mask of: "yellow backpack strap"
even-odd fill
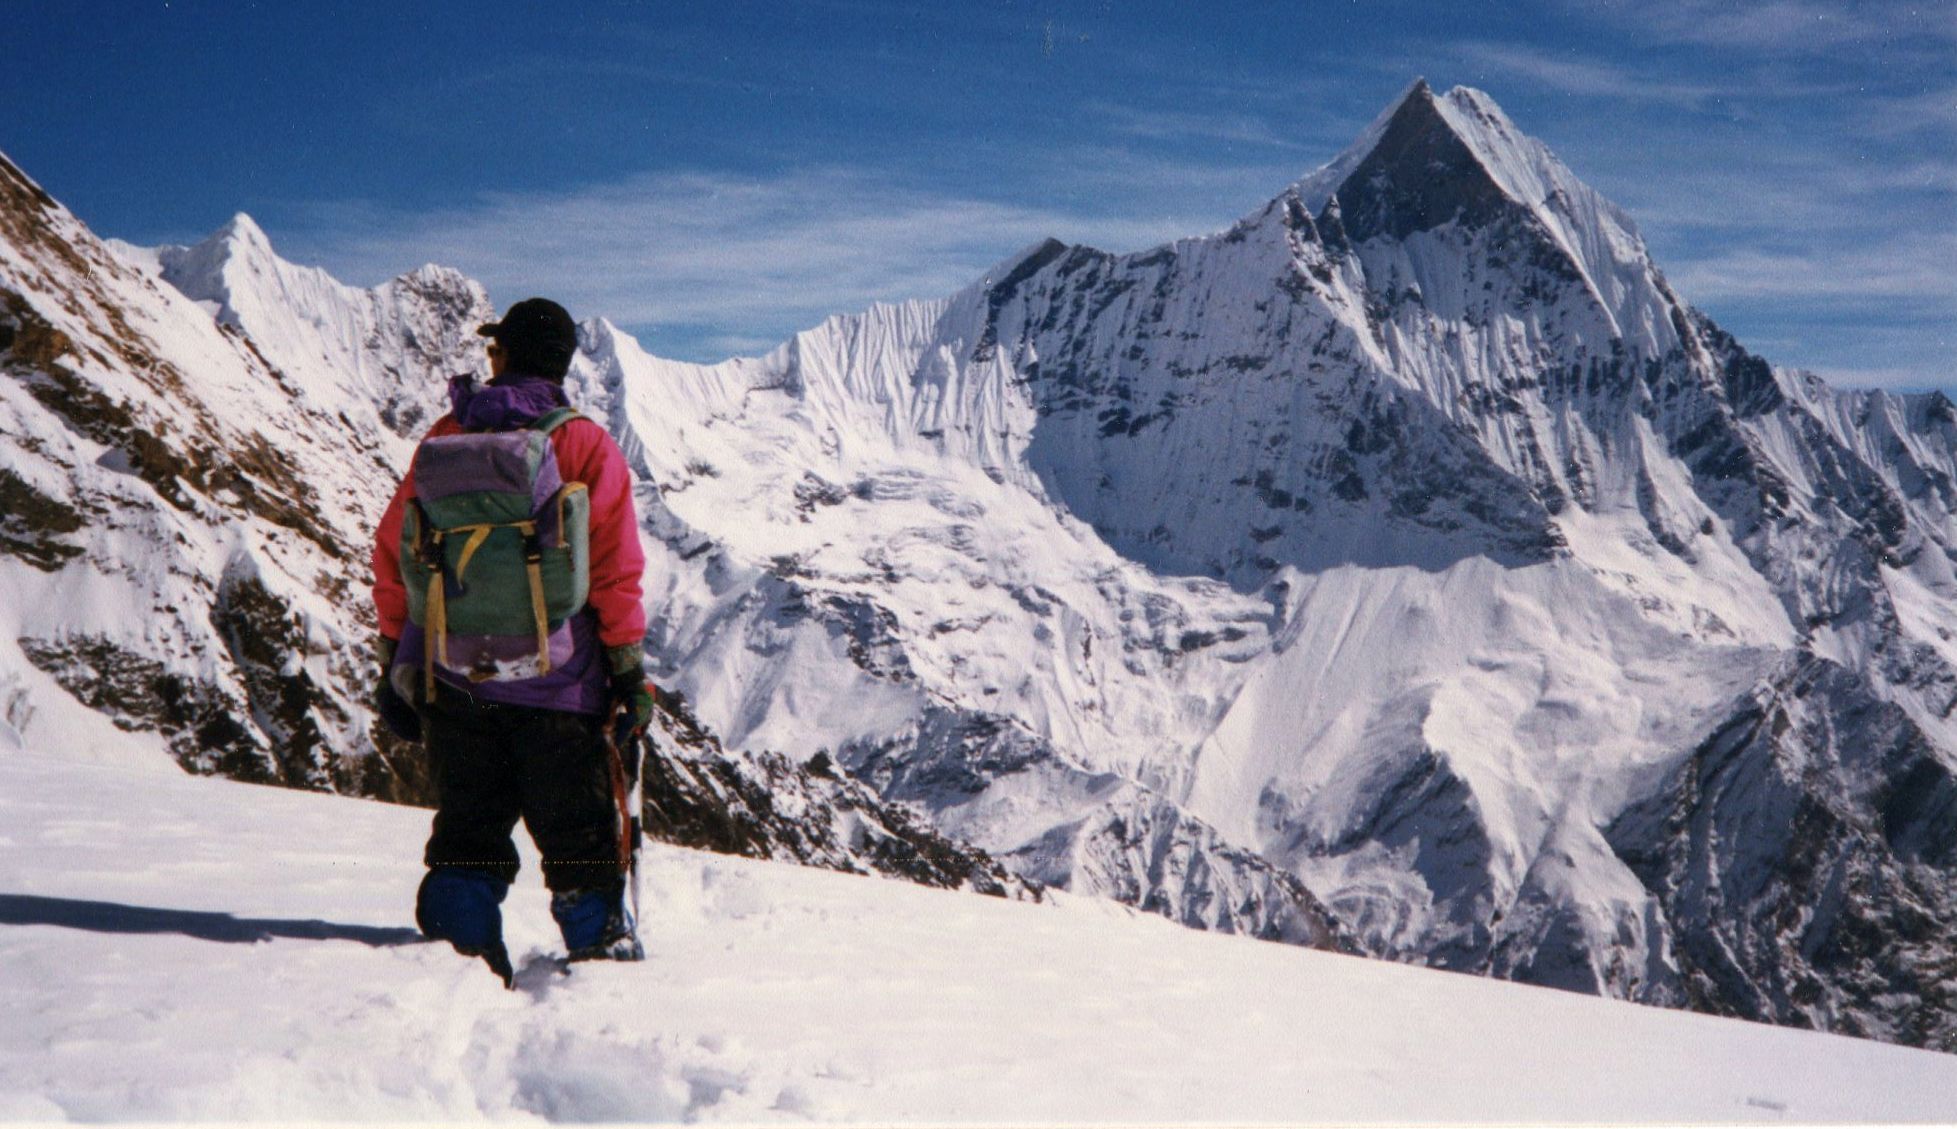
[[[446,663],[446,616],[444,582],[442,574],[438,571],[430,578],[426,606],[427,627],[423,643],[425,692],[429,701],[433,702],[436,692],[435,666],[437,647],[442,651],[442,660]]]
[[[576,408],[566,406],[556,408],[535,420],[530,426],[533,430],[540,431],[547,435],[554,431],[565,423],[583,415]]]
[[[517,523],[525,538],[524,544],[526,568],[532,601],[538,648],[539,674],[549,673],[551,667],[549,645],[550,634],[547,608],[541,572],[542,548],[535,521]]]
[[[588,486],[582,482],[573,481],[562,484],[556,496],[556,533],[557,541],[560,546],[567,545],[569,540],[566,530],[567,520],[566,510],[570,499],[574,494],[583,493],[589,498]]]
[[[474,556],[491,534],[495,526],[491,524],[458,527],[450,532],[459,532],[463,529],[468,529],[470,533],[458,558],[455,573],[458,584],[462,581],[468,566]]]
[[[445,533],[441,529],[424,527],[428,535],[428,559],[433,568],[428,585],[425,607],[426,626],[423,640],[425,693],[429,701],[434,701],[437,685],[435,667],[438,659],[444,666],[448,665],[446,599]]]

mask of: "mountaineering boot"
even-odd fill
[[[504,943],[499,940],[485,947],[479,949],[473,946],[455,945],[457,954],[469,957],[480,957],[502,982],[506,989],[514,989],[514,969]]]
[[[484,871],[455,867],[437,867],[430,870],[422,882],[417,897],[416,924],[429,939],[449,941],[460,955],[481,958],[509,989],[513,987],[514,973],[502,936],[500,907],[510,883]]]
[[[552,897],[551,911],[562,932],[570,962],[597,960],[639,961],[645,959],[643,947],[636,936],[635,923],[625,904],[623,881],[605,887],[574,889],[556,892]]]

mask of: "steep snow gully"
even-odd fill
[[[690,814],[664,829],[680,842],[1033,898],[1051,889],[1112,898],[1186,924],[1648,1002],[1957,1051],[1957,412],[1944,397],[1842,391],[1753,355],[1672,291],[1632,223],[1477,91],[1418,82],[1336,158],[1225,231],[1132,254],[1039,242],[956,294],[836,316],[761,356],[702,366],[657,359],[601,317],[583,323],[572,396],[616,433],[634,467],[649,559],[650,653],[687,708],[664,721],[669,779]],[[101,241],[10,164],[0,166],[0,745],[95,760],[168,755],[193,771],[409,801],[427,798],[420,760],[369,723],[361,546],[447,375],[479,365],[469,330],[494,309],[477,283],[432,265],[368,291],[283,261],[243,215],[196,247],[145,249]]]

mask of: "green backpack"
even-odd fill
[[[423,667],[428,695],[433,696],[438,669],[471,682],[514,682],[541,677],[570,659],[574,646],[569,619],[586,605],[589,589],[589,496],[584,482],[563,482],[549,434],[580,413],[560,407],[519,431],[457,434],[426,439],[416,453],[411,471],[411,496],[401,530],[400,561],[411,621],[423,629]]]

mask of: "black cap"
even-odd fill
[[[478,335],[495,339],[506,352],[507,364],[517,372],[560,379],[567,371],[577,348],[576,326],[568,312],[558,304],[545,298],[529,298],[511,305],[500,321],[483,324],[477,330]]]

